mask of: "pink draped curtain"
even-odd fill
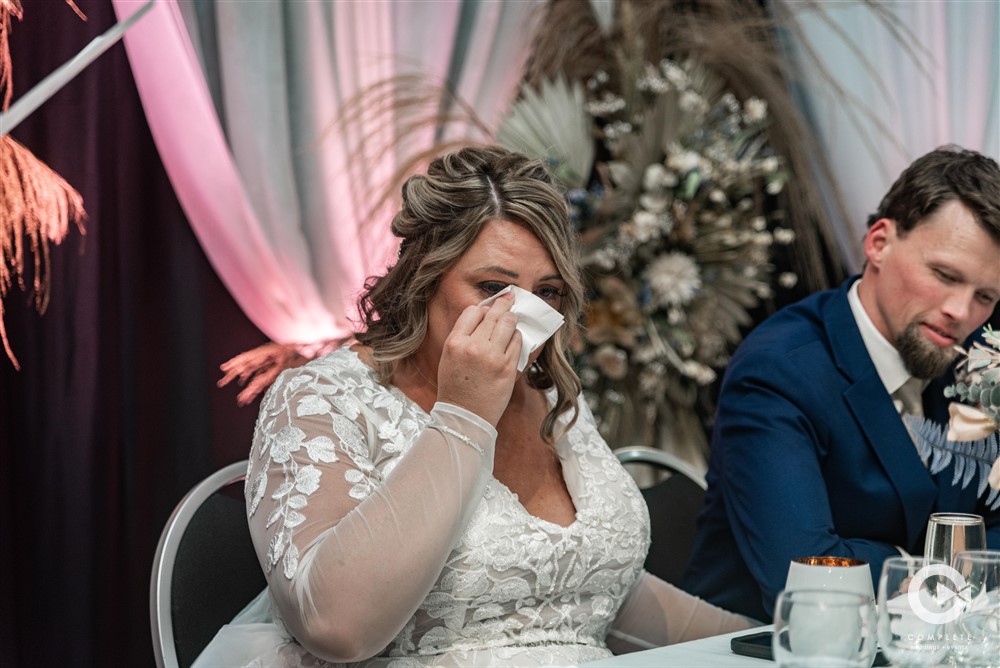
[[[434,127],[397,142],[400,129],[383,115],[362,115],[356,124],[344,127],[332,125],[344,103],[373,83],[411,72],[449,85],[491,128],[514,95],[528,54],[530,26],[540,2],[227,2],[185,5],[174,0],[158,0],[152,10],[125,35],[126,48],[151,131],[175,191],[208,258],[243,311],[268,336],[277,342],[309,344],[343,336],[352,332],[356,297],[366,277],[381,270],[396,250],[387,226],[391,212],[374,221],[365,219],[371,203],[364,193],[378,189],[410,152],[426,148],[436,139]],[[488,139],[464,127],[439,128],[446,138]],[[112,0],[121,20],[144,4],[131,0]],[[388,153],[364,153],[370,145],[395,145]],[[208,7],[210,21],[191,24]],[[211,59],[215,79],[205,76]]]

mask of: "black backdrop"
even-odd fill
[[[219,363],[266,340],[236,306],[206,259],[172,191],[146,124],[122,43],[117,44],[11,133],[82,192],[89,217],[84,238],[74,230],[52,253],[52,302],[42,318],[30,306],[30,294],[13,289],[4,302],[10,341],[23,368],[18,372],[0,356],[0,666],[152,666],[148,610],[149,578],[156,540],[173,506],[193,484],[219,466],[246,457],[257,407],[237,408],[234,388],[216,389]],[[13,23],[11,39],[15,99],[117,21],[108,0],[77,1],[89,20],[83,23],[62,0],[27,0],[24,21]]]

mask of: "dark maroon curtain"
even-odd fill
[[[177,202],[149,134],[123,46],[119,43],[13,131],[13,135],[82,192],[89,217],[85,237],[74,231],[52,254],[52,301],[43,317],[32,311],[29,294],[14,288],[5,301],[9,338],[23,368],[18,372],[0,356],[0,666],[147,666],[153,664],[148,608],[151,563],[158,536],[173,506],[193,484],[218,467],[247,456],[257,407],[236,408],[234,388],[215,388],[220,362],[267,339],[241,313],[208,263]],[[77,1],[89,20],[83,23],[64,2],[26,0],[23,21],[13,24],[11,43],[16,98],[117,21],[108,0]]]

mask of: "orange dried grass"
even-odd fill
[[[7,355],[17,370],[21,369],[9,343],[5,326],[3,300],[16,280],[18,287],[25,290],[25,248],[29,248],[33,259],[32,283],[35,309],[41,314],[47,309],[50,293],[50,263],[49,243],[58,244],[66,237],[71,220],[83,235],[85,214],[81,195],[61,177],[10,136],[2,136],[0,140],[0,339]],[[7,110],[12,96],[11,78],[12,70],[8,40],[11,16],[21,19],[22,11],[19,0],[0,0],[0,110]],[[76,13],[80,13],[74,4],[67,0]]]

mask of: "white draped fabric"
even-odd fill
[[[152,132],[176,192],[213,266],[250,319],[273,341],[307,343],[337,338],[351,331],[355,299],[366,277],[380,270],[396,248],[388,233],[388,211],[371,221],[365,193],[384,182],[409,152],[425,148],[437,139],[476,135],[465,127],[430,128],[400,139],[400,129],[376,115],[361,115],[357,124],[333,127],[339,111],[358,91],[396,74],[417,73],[450,86],[492,128],[514,93],[529,50],[530,24],[543,0],[519,2],[246,2],[157,0],[153,10],[126,34],[125,42]],[[791,14],[803,29],[804,44],[792,36],[790,52],[808,113],[845,198],[849,219],[836,224],[841,252],[853,270],[860,268],[859,243],[866,220],[893,179],[913,158],[949,141],[1000,157],[1000,5],[994,2],[927,2],[887,4],[903,28],[897,35],[863,3],[822,3],[822,12],[810,11],[809,4],[781,0],[774,6]],[[121,19],[144,5],[136,0],[113,0]],[[838,92],[806,53],[808,47],[841,88]],[[395,150],[381,155],[359,141],[362,136]],[[591,2],[606,20],[613,2]]]
[[[250,2],[157,0],[155,7],[125,35],[126,48],[153,137],[180,202],[213,266],[247,316],[269,337],[281,343],[311,343],[343,336],[352,331],[356,297],[367,276],[379,272],[396,249],[388,230],[388,219],[366,220],[370,202],[364,194],[386,181],[409,151],[427,148],[436,137],[434,127],[401,143],[393,140],[400,130],[382,116],[362,115],[356,124],[333,128],[340,108],[361,90],[392,76],[414,73],[448,85],[489,125],[494,123],[514,95],[528,54],[531,22],[541,1],[512,2]],[[112,0],[122,20],[144,4],[133,0]],[[450,126],[436,132],[450,138],[463,135],[470,129]],[[395,146],[395,152],[375,154],[372,144]]]
[[[1000,4],[995,2],[932,0],[920,2],[891,2],[884,5],[899,20],[903,33],[897,37],[864,3],[822,3],[823,14],[810,9],[809,3],[779,0],[778,8],[791,12],[804,31],[805,45],[793,39],[793,57],[800,71],[807,109],[845,198],[850,219],[837,226],[842,249],[856,271],[861,266],[858,241],[864,234],[868,215],[874,212],[891,183],[912,160],[942,144],[954,143],[1000,159]],[[823,66],[847,93],[838,92],[821,76],[817,65],[805,55],[805,46],[813,49]],[[870,109],[871,118],[857,113],[861,105]]]

